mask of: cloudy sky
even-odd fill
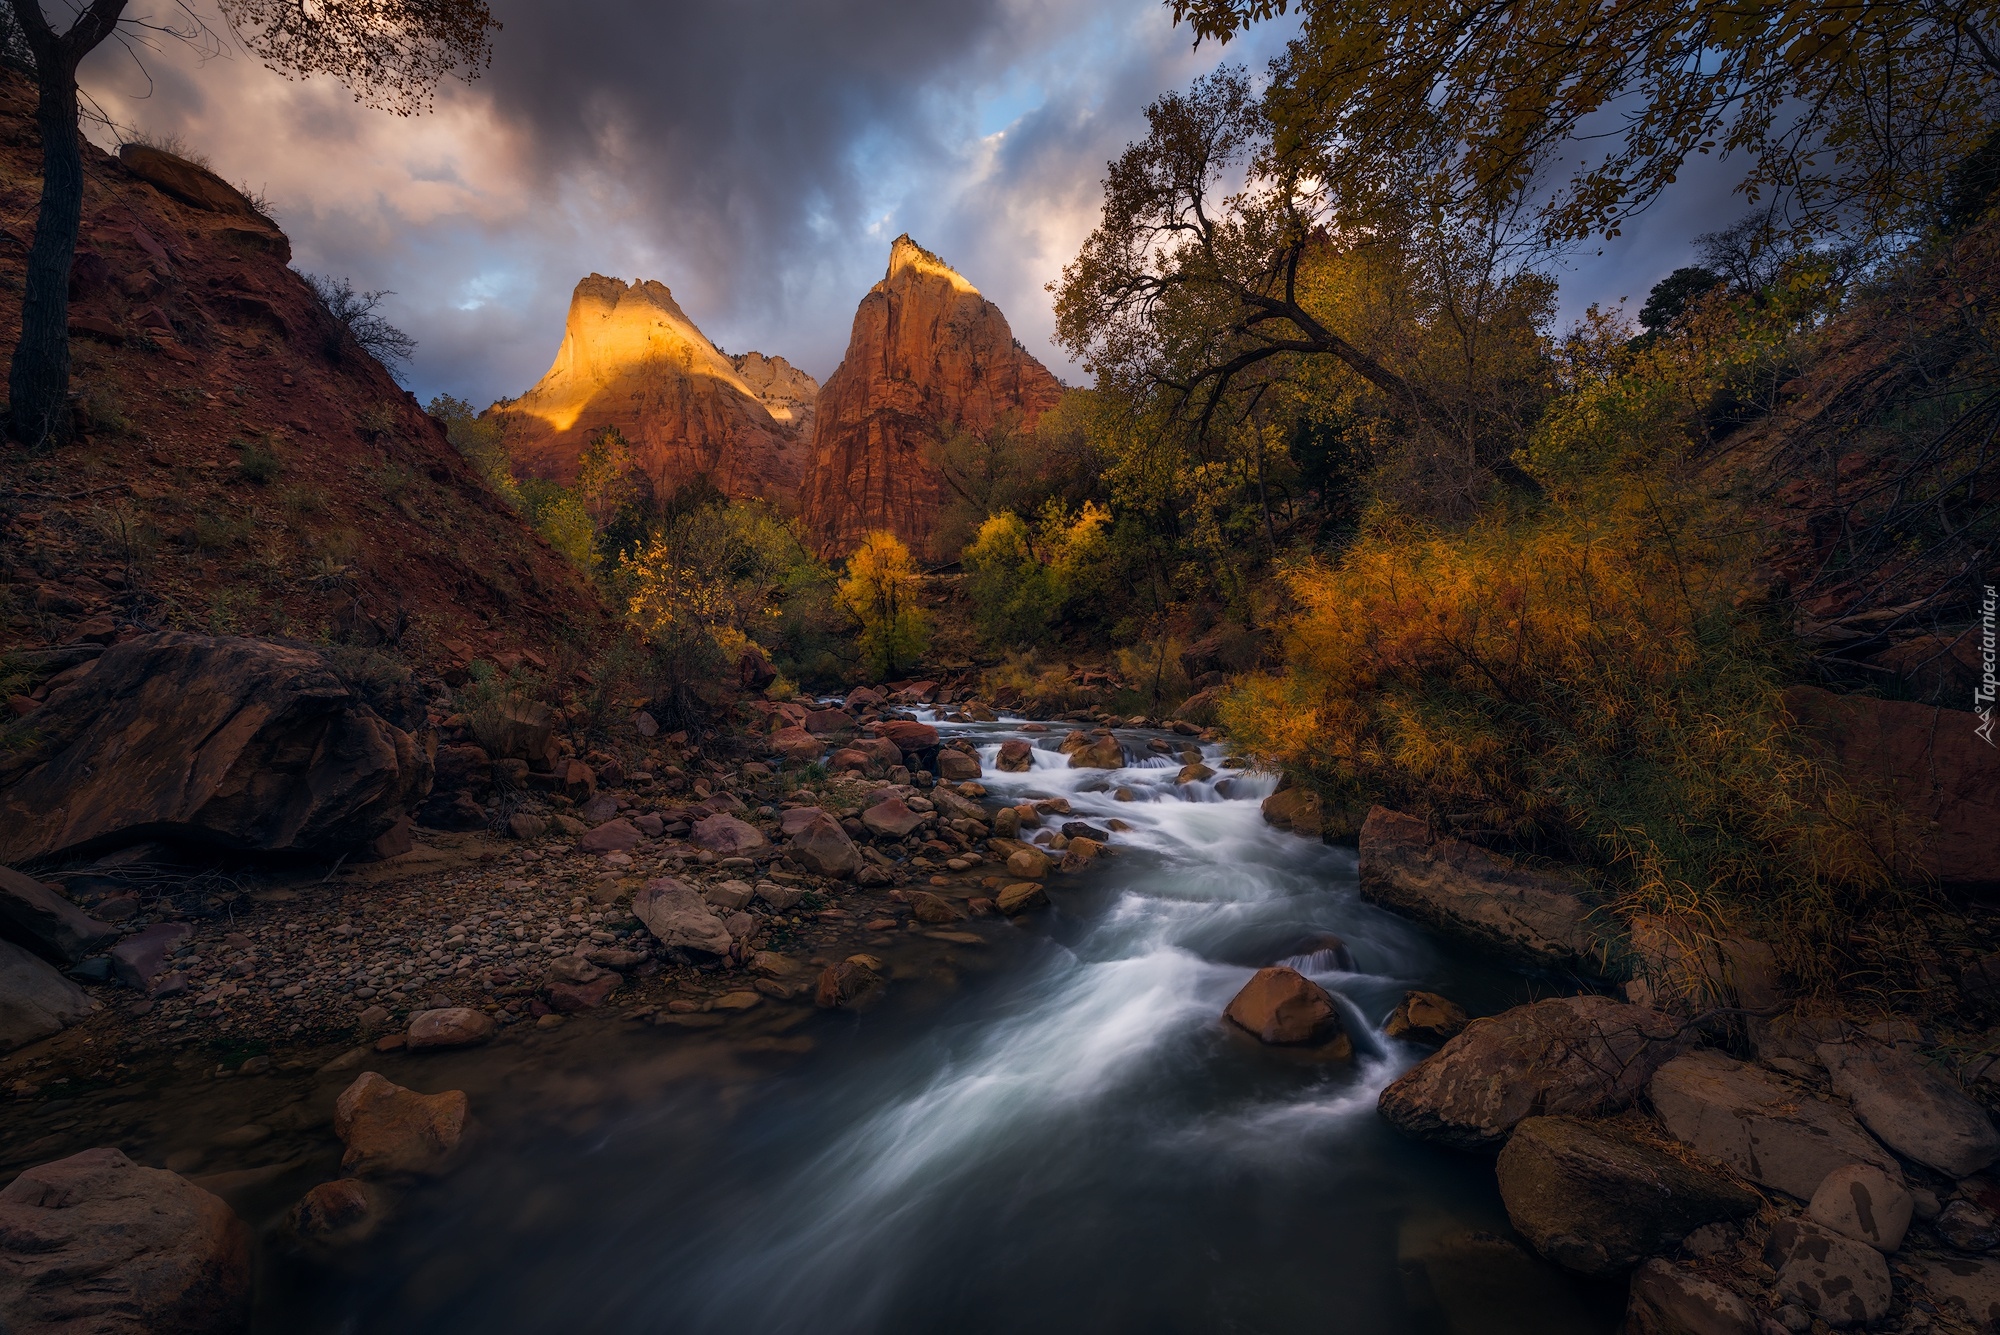
[[[265,194],[293,241],[297,267],[392,291],[385,311],[420,342],[406,380],[422,398],[448,391],[481,404],[529,388],[553,358],[572,285],[587,272],[664,281],[703,330],[726,349],[783,355],[823,381],[840,360],[857,300],[884,270],[890,240],[903,231],[944,256],[1005,310],[1023,342],[1067,380],[1081,377],[1053,345],[1049,283],[1093,225],[1105,163],[1142,132],[1145,103],[1214,66],[1226,53],[1193,48],[1160,0],[733,0],[700,4],[631,0],[494,0],[501,22],[490,71],[472,85],[447,84],[433,114],[409,120],[362,108],[334,82],[287,83],[242,54],[204,60],[170,43],[136,61],[107,45],[82,70],[82,82],[119,125],[154,135],[179,135],[227,178]],[[1643,295],[1651,283],[1687,258],[1687,238],[1733,217],[1713,191],[1695,191],[1642,218],[1609,254],[1579,256],[1565,274],[1565,308]],[[1258,67],[1281,47],[1291,25],[1278,23],[1231,44],[1225,58]]]

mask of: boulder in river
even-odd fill
[[[1657,1012],[1595,995],[1548,999],[1471,1022],[1463,1032],[1384,1089],[1377,1104],[1383,1116],[1405,1133],[1466,1150],[1497,1150],[1520,1121],[1532,1115],[1588,1115],[1619,1110],[1633,1102],[1656,1070],[1684,1048],[1676,1022]]]
[[[943,897],[927,891],[912,891],[907,895],[913,916],[918,922],[933,925],[944,925],[964,920],[966,916],[964,911]]]
[[[946,748],[939,751],[937,758],[937,773],[941,779],[954,782],[978,780],[984,771],[976,755],[956,749]]]
[[[1627,1335],[1761,1335],[1763,1329],[1751,1307],[1733,1291],[1689,1269],[1661,1259],[1649,1260],[1634,1272],[1630,1286],[1625,1330]]]
[[[391,828],[431,786],[431,765],[412,737],[381,718],[311,648],[238,637],[209,637],[164,630],[108,648],[90,673],[54,692],[36,713],[33,744],[0,758],[0,862],[18,863],[145,838],[166,838],[256,852],[326,852],[364,846]]]
[[[16,1335],[235,1335],[248,1325],[251,1281],[248,1229],[221,1199],[168,1171],[138,1166],[116,1148],[96,1148],[24,1170],[0,1192],[0,1327]]]
[[[1446,933],[1529,964],[1607,977],[1622,969],[1623,949],[1620,934],[1604,914],[1599,897],[1571,878],[1528,868],[1466,842],[1447,837],[1433,838],[1425,822],[1375,806],[1361,828],[1359,850],[1361,896],[1429,924]]]
[[[1265,1044],[1282,1045],[1309,1045],[1326,1041],[1340,1032],[1339,1011],[1327,992],[1292,968],[1274,965],[1257,971],[1229,1003],[1224,1013],[1227,1019]]]
[[[436,1176],[446,1170],[463,1143],[470,1103],[464,1092],[455,1090],[426,1095],[394,1084],[378,1073],[368,1070],[355,1079],[339,1096],[335,1103],[334,1130],[346,1147],[340,1166],[359,1178],[403,1175]]]
[[[11,868],[0,867],[0,940],[12,941],[56,965],[69,966],[113,943],[119,936],[118,928],[90,917],[52,888]]]
[[[1441,1044],[1460,1034],[1469,1022],[1468,1014],[1455,1003],[1436,993],[1414,990],[1408,992],[1384,1025],[1384,1032],[1388,1037],[1422,1043]]]
[[[664,947],[696,950],[712,955],[726,955],[733,941],[726,927],[698,892],[677,878],[667,877],[647,882],[633,895],[633,912]]]
[[[876,990],[882,983],[879,961],[870,956],[856,955],[824,968],[818,977],[815,992],[815,1002],[821,1009],[833,1009],[849,1005]]]
[[[1847,1112],[1770,1073],[1709,1049],[1678,1056],[1653,1074],[1647,1092],[1661,1123],[1679,1140],[1746,1179],[1809,1202],[1830,1172],[1852,1163],[1872,1164],[1899,1181],[1903,1175],[1895,1160]]]
[[[996,768],[1004,772],[1026,772],[1032,769],[1032,745],[1024,739],[1010,738],[1001,744],[996,761]]]
[[[1648,1257],[1672,1251],[1688,1233],[1703,1225],[1746,1217],[1758,1211],[1762,1199],[1719,1174],[1696,1168],[1645,1140],[1617,1120],[1599,1122],[1567,1117],[1530,1117],[1519,1124],[1500,1153],[1496,1171],[1502,1198],[1513,1226],[1544,1256],[1568,1269],[1595,1276],[1621,1273]]]
[[[1275,827],[1304,837],[1319,838],[1325,832],[1325,821],[1322,803],[1318,795],[1310,789],[1294,786],[1282,788],[1263,800],[1260,810],[1265,821]]]
[[[1797,1303],[1835,1328],[1859,1326],[1886,1316],[1892,1297],[1891,1275],[1883,1255],[1872,1247],[1828,1230],[1806,1218],[1782,1218],[1773,1228],[1766,1246],[1765,1262],[1778,1272],[1773,1288],[1781,1298]]]
[[[1115,737],[1106,735],[1093,738],[1084,745],[1070,754],[1069,767],[1114,770],[1123,768],[1126,762],[1123,747]]]
[[[0,1051],[9,1051],[52,1035],[97,1009],[97,1004],[82,989],[43,960],[8,941],[0,940]]]
[[[342,1246],[365,1241],[384,1219],[386,1212],[379,1193],[367,1183],[355,1178],[346,1178],[319,1184],[310,1190],[294,1205],[288,1219],[295,1235],[311,1243],[327,1246]]]
[[[1830,1074],[1833,1092],[1849,1100],[1858,1119],[1882,1142],[1898,1153],[1953,1178],[1965,1178],[2000,1159],[2000,1136],[1987,1113],[1938,1068],[1898,1048],[1858,1037],[1852,1041],[1821,1043],[1816,1052]]]
[[[1007,916],[1015,916],[1030,909],[1046,906],[1047,900],[1042,884],[1030,881],[1010,884],[1003,886],[996,897],[995,904],[1001,913]],[[1014,865],[1011,857],[1009,863],[1010,871]]]

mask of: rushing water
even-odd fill
[[[1072,769],[1046,749],[1028,774],[992,768],[1006,725],[943,725],[977,734],[994,796],[1065,796],[1090,824],[1124,820],[1116,855],[1085,875],[1052,881],[1053,909],[996,931],[996,943],[927,969],[904,968],[876,1007],[810,1018],[811,1053],[765,1070],[732,1059],[673,1069],[612,1116],[511,1124],[502,1110],[471,1167],[404,1205],[401,1220],[363,1254],[334,1269],[278,1265],[258,1324],[271,1331],[470,1332],[1340,1332],[1344,1335],[1586,1335],[1615,1326],[1615,1295],[1576,1287],[1510,1242],[1488,1164],[1404,1141],[1374,1113],[1378,1090],[1423,1054],[1378,1029],[1408,987],[1435,987],[1481,1014],[1524,999],[1532,982],[1455,954],[1415,925],[1359,901],[1353,853],[1270,830],[1257,811],[1269,780],[1223,771],[1215,781],[1175,786],[1179,760],[1152,756],[1116,773]],[[1340,1000],[1357,1050],[1352,1063],[1312,1063],[1229,1032],[1217,1017],[1250,972],[1326,932],[1347,943],[1351,972],[1330,952],[1293,959]],[[645,1031],[620,1041],[650,1046],[700,1041]],[[1124,733],[1128,749],[1142,754],[1147,734]],[[474,1104],[505,1103],[505,1082]],[[611,1047],[602,1063],[639,1060]]]

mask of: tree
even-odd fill
[[[849,560],[837,594],[841,603],[860,623],[859,647],[871,672],[886,677],[917,661],[928,642],[928,621],[919,603],[921,577],[905,544],[889,531],[870,531]]]
[[[1782,5],[1723,0],[1561,0],[1528,6],[1506,0],[1301,0],[1302,31],[1273,70],[1269,114],[1277,129],[1276,152],[1336,190],[1412,153],[1430,157],[1458,203],[1540,194],[1539,224],[1547,236],[1565,241],[1610,234],[1671,185],[1691,155],[1742,152],[1751,160],[1745,190],[1753,199],[1775,189],[1800,230],[1894,232],[1948,215],[1959,168],[1990,140],[2000,106],[2000,26],[1993,0],[1804,0]],[[1175,16],[1203,38],[1226,41],[1250,24],[1293,9],[1292,0],[1169,0]]]
[[[1723,277],[1707,267],[1697,265],[1678,268],[1652,287],[1639,313],[1639,323],[1647,332],[1657,334],[1672,324],[1695,302],[1723,283]]]
[[[39,0],[8,0],[17,37],[32,58],[43,159],[43,185],[22,305],[22,328],[10,365],[8,429],[12,438],[31,447],[62,444],[70,435],[67,311],[69,277],[79,230],[83,188],[76,72],[82,59],[110,37],[133,33],[128,49],[160,34],[214,50],[226,34],[288,79],[330,74],[350,86],[358,101],[405,116],[425,110],[443,76],[473,79],[490,58],[490,34],[497,26],[484,0],[218,0],[219,28],[185,5],[186,22],[180,27],[124,17],[127,0],[92,0],[61,33],[50,23]]]

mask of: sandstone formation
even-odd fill
[[[574,481],[584,449],[607,427],[616,427],[630,445],[632,464],[662,497],[703,475],[732,499],[758,498],[795,507],[806,464],[817,387],[809,376],[781,359],[750,352],[731,359],[714,346],[682,311],[665,285],[649,280],[631,283],[592,273],[576,285],[555,362],[537,385],[519,398],[494,405],[516,467],[522,474],[567,483]]]
[[[49,695],[35,714],[35,743],[0,760],[0,861],[21,862],[163,835],[195,843],[259,852],[343,850],[382,835],[431,784],[430,763],[411,736],[380,718],[316,651],[239,637],[207,637],[162,630],[105,650],[91,671]]]
[[[1062,385],[1016,341],[1003,314],[958,273],[905,235],[893,242],[887,275],[860,302],[844,360],[821,388],[803,513],[824,553],[844,556],[870,530],[891,530],[924,557],[948,556],[932,549],[939,513],[949,497],[945,480],[928,453],[936,440],[956,429],[985,433],[1009,416],[1025,427],[1058,402]]]

